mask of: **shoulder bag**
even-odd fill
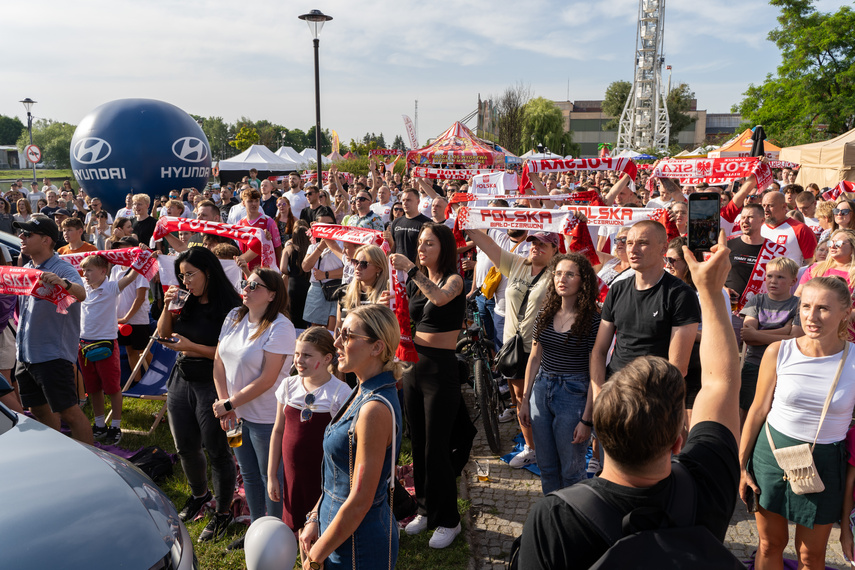
[[[525,358],[525,343],[520,331],[521,323],[525,315],[528,300],[531,290],[546,270],[544,267],[532,281],[529,285],[524,295],[517,313],[517,330],[513,337],[506,340],[496,357],[497,369],[504,376],[508,378],[514,378],[518,377],[518,371]]]
[[[339,292],[342,285],[342,279],[329,279],[325,281],[318,280],[322,290],[323,295],[326,301],[337,301],[340,296]],[[324,254],[322,254],[318,261],[317,267],[320,271],[320,264]]]
[[[805,443],[780,449],[775,448],[767,420],[765,429],[769,445],[780,468],[785,472],[784,479],[789,482],[792,492],[798,495],[817,493],[824,491],[825,487],[817,471],[812,453],[832,398],[839,381],[843,367],[849,354],[850,343],[846,342],[842,357],[837,369],[833,383],[826,398],[813,444],[809,445]]]

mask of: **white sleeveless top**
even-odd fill
[[[771,409],[767,417],[769,424],[784,435],[809,443],[813,441],[816,434],[824,403],[831,386],[843,352],[825,357],[807,357],[799,349],[795,339],[788,339],[781,342],[776,366],[777,380]],[[850,345],[850,351],[817,440],[819,444],[835,443],[845,439],[855,405],[855,350]]]

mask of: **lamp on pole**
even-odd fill
[[[316,106],[316,131],[315,135],[316,153],[317,183],[319,188],[323,188],[321,172],[322,166],[321,143],[320,93],[319,90],[319,35],[325,23],[334,18],[324,14],[319,10],[315,9],[306,14],[299,16],[299,19],[306,21],[308,25],[313,38]]]
[[[31,108],[37,102],[29,98],[25,98],[24,100],[20,101],[24,106],[27,112],[28,126],[30,145],[34,144],[33,143],[32,130],[32,119]],[[33,182],[36,182],[36,167],[34,163],[32,164],[33,174]]]

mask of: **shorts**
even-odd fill
[[[334,301],[327,301],[323,295],[323,290],[319,284],[312,283],[307,293],[306,300],[302,317],[306,323],[316,324],[327,328],[329,317],[337,315],[337,303]]]
[[[78,350],[78,364],[80,368],[86,390],[89,394],[101,392],[111,395],[121,391],[121,371],[118,345],[117,340],[113,339],[113,352],[108,358],[94,362],[86,360],[82,354],[82,350]]]
[[[10,370],[14,368],[16,359],[16,338],[8,324],[0,334],[0,370]]]
[[[140,351],[145,349],[150,339],[151,331],[149,324],[140,324],[136,325],[131,325],[131,333],[126,336],[118,335],[118,344],[121,346],[130,346],[132,349]]]
[[[63,359],[56,359],[40,363],[31,363],[17,362],[16,375],[19,386],[22,403],[25,408],[37,407],[47,404],[53,413],[60,413],[78,404],[78,397],[76,385],[74,379],[74,363]]]
[[[741,374],[741,385],[739,395],[739,407],[743,410],[749,410],[754,400],[759,373],[759,365],[747,362],[744,362]]]

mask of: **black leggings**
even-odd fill
[[[404,403],[409,424],[412,446],[415,490],[419,514],[426,516],[428,520],[428,528],[444,527],[453,528],[458,524],[456,472],[452,460],[453,437],[455,429],[455,418],[462,403],[457,360],[454,350],[431,348],[415,344],[420,360],[403,377]]]

